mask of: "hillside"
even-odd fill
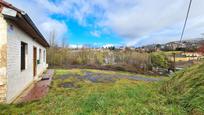
[[[178,104],[182,106],[185,110],[186,111],[191,114],[203,114],[204,112],[204,63],[193,66],[182,71],[177,73],[176,74],[173,78],[165,83],[164,84],[162,87],[161,91],[167,98],[168,105],[169,104]]]

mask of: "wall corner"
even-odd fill
[[[1,38],[0,43],[0,103],[6,103],[7,87],[7,24],[6,20],[5,20],[3,15],[0,12],[0,36],[1,36],[0,40]]]

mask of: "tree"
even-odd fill
[[[202,44],[198,49],[199,54],[200,53],[203,53],[204,55],[204,44]]]
[[[159,52],[155,52],[157,53],[151,53],[150,58],[151,56],[151,61],[154,67],[168,68],[169,65],[167,56],[163,53]]]
[[[108,47],[109,50],[113,50],[117,49],[113,46]]]
[[[63,49],[64,48],[68,47],[68,43],[67,42],[68,38],[67,37],[63,37],[61,43],[62,41],[61,45]]]
[[[50,33],[49,39],[49,43],[51,47],[56,47],[57,46],[56,37],[56,31],[54,30],[53,29]]]
[[[161,44],[157,44],[156,47],[157,48],[161,48]]]

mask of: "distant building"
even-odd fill
[[[203,59],[204,57],[201,53],[193,52],[181,52],[183,53],[176,54],[176,59],[175,57],[176,62],[181,62],[179,61],[183,62],[182,61],[184,62],[189,61],[193,61]],[[172,56],[171,58],[172,62],[174,60]]]
[[[170,42],[166,44],[164,45],[166,46],[164,46],[166,50],[174,51],[175,50],[179,48],[186,48],[186,45],[184,43],[174,42]]]

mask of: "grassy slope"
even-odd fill
[[[46,97],[40,101],[17,105],[0,105],[0,114],[20,114],[18,113],[27,114],[69,114],[88,114],[137,114],[163,114],[167,115],[178,114],[178,115],[190,113],[195,113],[202,114],[204,106],[203,98],[204,94],[203,84],[204,80],[204,65],[198,65],[181,72],[180,72],[170,80],[161,85],[161,83],[148,83],[136,81],[132,81],[123,79],[119,80],[115,83],[99,83],[95,84],[88,81],[82,81],[74,78],[70,78],[63,81],[59,79],[56,79],[53,82],[52,87],[47,97]],[[75,74],[84,75],[83,71],[79,70],[74,70],[70,71],[64,70],[59,70],[56,72],[55,79],[60,75],[68,74]],[[70,81],[68,82],[74,82],[74,85],[81,87],[77,89],[66,89],[59,87],[59,84]],[[123,72],[118,74],[124,74]],[[159,89],[161,86],[161,90]]]
[[[204,64],[199,64],[195,66],[193,66],[190,68],[188,68],[183,71],[179,72],[170,80],[164,84],[161,90],[161,91],[168,99],[168,103],[171,104],[178,104],[182,106],[188,113],[195,114],[204,114]]]

